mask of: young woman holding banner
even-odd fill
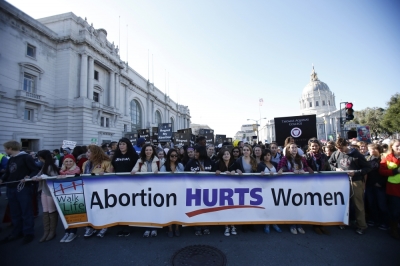
[[[203,171],[211,172],[215,172],[215,165],[207,155],[206,147],[204,146],[196,146],[194,149],[194,158],[190,160],[189,161],[186,165],[184,171],[193,172],[205,172]],[[202,234],[206,235],[210,234],[210,231],[208,226],[204,227],[200,227],[196,226],[195,229],[195,235],[198,236],[202,235]]]
[[[231,156],[229,149],[225,148],[222,148],[219,152],[217,156],[217,161],[215,162],[216,168],[216,174],[225,173],[229,175],[234,174],[235,174],[235,171],[233,170],[234,160]],[[236,235],[237,233],[235,226],[231,225],[229,228],[229,225],[225,225],[225,229],[224,234],[225,236]]]
[[[89,145],[86,154],[87,161],[82,165],[83,170],[83,174],[97,174],[101,175],[108,171],[108,173],[112,172],[112,168],[110,160],[108,156],[104,152],[101,148],[95,145]],[[93,228],[88,226],[85,232],[84,237],[89,237],[93,235],[97,230]],[[108,228],[104,228],[96,235],[103,238]]]
[[[277,166],[278,166],[275,162],[271,161],[272,156],[271,151],[272,150],[267,149],[262,153],[261,158],[261,160],[257,167],[257,172],[260,172],[262,176],[266,174],[273,175],[277,173]],[[270,232],[270,226],[271,225],[267,224],[264,227],[264,232],[267,234],[271,233]],[[272,226],[276,232],[281,233],[282,231],[279,227],[278,225],[274,224]]]
[[[62,167],[60,170],[60,174],[57,178],[64,178],[68,175],[72,175],[79,174],[81,173],[80,169],[76,164],[76,160],[74,156],[72,155],[66,155],[64,158]],[[65,229],[65,233],[64,237],[59,241],[61,242],[70,242],[74,240],[76,238],[77,234],[77,228],[73,228],[71,229]]]
[[[289,144],[285,148],[285,156],[281,160],[278,165],[278,173],[287,172],[292,172],[296,174],[303,174],[307,172],[313,173],[313,170],[309,167],[305,158],[299,155],[297,145],[293,143]],[[300,234],[305,234],[305,232],[301,225],[291,225],[290,230],[291,234],[297,234],[297,232],[302,233]]]
[[[240,175],[244,173],[256,173],[257,171],[257,162],[255,158],[251,156],[253,152],[252,147],[248,144],[244,144],[243,149],[243,155],[237,159],[235,163],[234,162],[233,170]],[[251,224],[249,225],[244,225],[242,226],[242,230],[243,232],[247,232],[249,230],[254,231],[252,232],[256,231],[255,225]]]
[[[130,172],[135,165],[139,157],[128,138],[121,138],[118,143],[117,148],[114,154],[113,158],[111,162],[112,166],[112,172],[119,173],[123,173]],[[118,230],[117,234],[119,237],[123,236],[127,237],[130,235],[130,231],[129,226],[125,225],[118,226]]]
[[[156,152],[154,148],[151,144],[145,144],[142,148],[140,153],[139,158],[131,172],[131,174],[134,174],[138,172],[149,172],[158,173],[158,172],[160,168],[160,162],[156,155]],[[148,238],[149,236],[154,237],[158,236],[157,235],[157,229],[151,228],[146,228],[145,233],[144,231],[143,237],[144,237]]]
[[[161,167],[160,172],[172,172],[170,173],[184,172],[184,166],[180,163],[178,161],[178,154],[177,150],[173,149],[170,149],[167,154],[166,159],[166,160],[163,166]],[[173,237],[175,233],[175,236],[179,237],[180,235],[179,226],[177,223],[175,226],[175,232],[173,230],[173,226],[169,225],[168,237]]]
[[[55,204],[45,180],[42,180],[41,175],[53,176],[57,176],[59,169],[55,164],[52,156],[50,150],[42,150],[37,153],[39,160],[44,164],[41,170],[36,177],[32,177],[32,181],[39,181],[39,191],[42,191],[41,195],[41,199],[43,211],[43,217],[44,233],[42,237],[39,242],[48,241],[52,239],[56,236],[56,231],[58,219],[58,213]]]

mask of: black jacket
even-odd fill
[[[184,171],[191,172],[195,172],[202,171],[200,166],[200,162],[199,161],[195,159],[192,159],[188,161],[188,162],[185,166]],[[204,171],[213,172],[215,172],[215,164],[208,158],[207,157],[204,161]]]
[[[243,173],[245,173],[243,166],[242,159],[243,156],[242,156],[238,158],[235,162],[233,166],[233,170],[239,170]],[[251,173],[255,173],[257,171],[253,171],[252,169]]]
[[[352,178],[352,181],[357,181],[364,180],[364,176],[370,171],[370,166],[363,155],[356,149],[352,149],[347,153],[343,153],[338,150],[333,153],[332,154],[329,160],[330,167],[332,171],[336,171],[337,168],[341,168],[341,169],[346,171],[353,170],[355,174]]]
[[[25,178],[27,176],[32,177],[37,175],[40,170],[35,163],[31,155],[21,151],[18,155],[10,157],[8,161],[5,173],[2,177],[2,181],[5,183],[6,182],[18,181]],[[19,183],[15,182],[16,183],[7,184],[7,187],[13,188],[17,187]],[[28,186],[32,184],[32,182],[25,182]]]
[[[261,161],[258,165],[257,168],[257,172],[259,173],[263,171],[264,171],[267,166],[266,166],[265,162]],[[278,171],[277,168],[278,168],[278,164],[272,161],[269,162],[275,167],[276,171]]]
[[[311,167],[313,171],[331,171],[331,169],[328,161],[329,159],[326,155],[322,153],[320,159],[315,162],[311,154],[310,153],[306,153],[305,156],[305,158],[309,167]],[[317,163],[319,164],[319,168],[317,167]]]

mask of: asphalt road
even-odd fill
[[[237,236],[224,237],[223,232],[224,226],[212,226],[210,235],[195,236],[193,228],[187,227],[182,229],[181,237],[167,238],[166,229],[159,229],[157,238],[142,238],[143,228],[133,228],[130,237],[116,237],[117,228],[110,228],[104,238],[93,236],[87,240],[83,238],[84,229],[78,229],[78,237],[70,243],[60,243],[59,241],[64,234],[63,227],[60,220],[58,226],[57,237],[50,241],[42,243],[38,242],[42,232],[41,214],[35,220],[36,235],[34,241],[26,245],[22,245],[22,239],[9,243],[0,246],[0,265],[164,265],[171,265],[171,259],[175,252],[189,245],[210,245],[222,251],[226,256],[228,265],[370,265],[400,265],[400,242],[389,237],[388,232],[370,227],[365,235],[358,235],[351,229],[341,230],[334,226],[329,228],[331,236],[318,235],[313,231],[311,226],[304,226],[306,235],[292,235],[286,225],[281,225],[282,233],[276,233],[273,229],[269,235],[263,233],[261,224],[256,232],[243,233],[239,228]],[[0,240],[10,234],[11,228],[6,224],[1,224]],[[7,203],[4,192],[0,199],[0,213],[3,214]]]

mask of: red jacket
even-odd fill
[[[382,176],[389,177],[394,176],[399,174],[398,168],[400,165],[400,159],[398,159],[391,153],[381,160],[380,165],[379,172]],[[389,195],[400,197],[400,183],[397,184],[388,182],[386,184],[386,193]],[[388,162],[391,162],[397,165],[397,168],[393,169],[389,169],[388,166]]]

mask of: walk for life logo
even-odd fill
[[[87,222],[88,221],[86,209],[85,204],[84,190],[83,188],[84,184],[82,179],[77,180],[61,182],[54,182],[53,184],[54,194],[57,200],[57,202],[68,224],[83,222]]]
[[[292,129],[291,132],[291,136],[295,138],[297,138],[301,136],[302,132],[302,130],[300,128],[296,127]]]

